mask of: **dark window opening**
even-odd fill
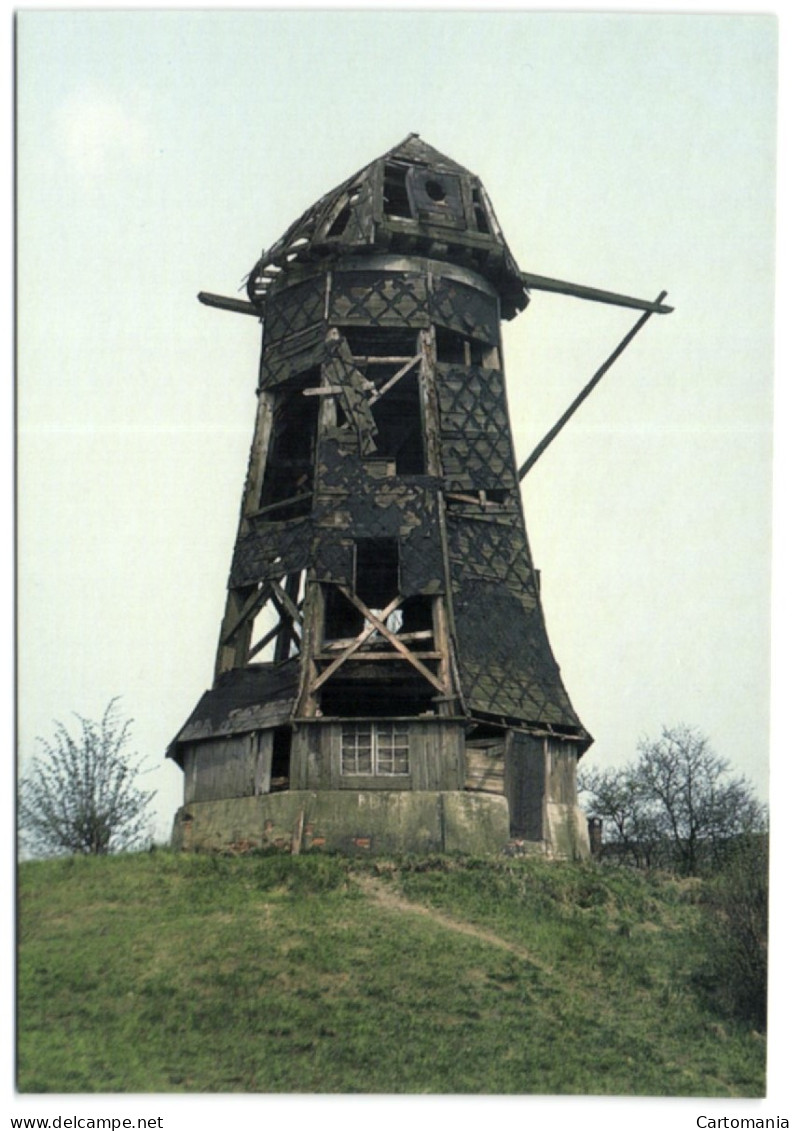
[[[352,355],[359,358],[374,357],[386,357],[411,358],[417,355],[417,332],[413,330],[361,327],[354,327],[343,331]]]
[[[408,167],[387,162],[384,171],[383,203],[385,215],[396,218],[411,219],[412,213],[407,184]]]
[[[399,551],[397,539],[368,539],[356,541],[355,550],[355,594],[369,609],[381,611],[399,594]],[[325,585],[325,600],[324,637],[326,642],[352,639],[360,635],[366,626],[364,617],[349,599],[336,585]],[[399,610],[394,612],[387,620],[387,626],[393,631],[399,631],[405,620]],[[376,644],[380,643],[382,635],[375,630]]]
[[[480,722],[471,728],[467,735],[466,741],[468,746],[493,746],[504,742],[505,738],[506,729]]]
[[[359,635],[363,627],[363,617],[348,598],[336,586],[325,586],[325,604],[324,637],[326,642],[338,640],[350,640]]]
[[[303,388],[319,386],[319,372],[316,370],[288,386],[283,386],[276,395],[269,449],[259,503],[259,509],[270,508],[269,517],[282,521],[310,513],[319,408],[319,398],[303,396]]]
[[[353,207],[358,199],[360,187],[350,191],[348,198],[342,205],[339,211],[335,217],[327,232],[327,236],[335,238],[341,236],[344,232],[348,224],[352,214]]]
[[[445,188],[440,181],[430,178],[425,181],[425,191],[433,202],[440,202],[446,199],[447,193]]]
[[[334,677],[322,688],[320,696],[320,709],[324,716],[337,718],[409,718],[434,713],[435,705],[432,700],[437,694],[434,688],[421,677],[414,679],[401,678],[404,671],[410,671],[409,665],[404,661],[389,665],[384,661],[375,664],[376,673],[370,678],[365,672],[358,681],[352,678],[340,679]],[[393,670],[391,677],[386,672],[390,666]]]
[[[475,366],[494,369],[498,368],[497,353],[495,347],[447,328],[436,326],[436,347],[437,361],[444,364],[453,364],[465,366]]]
[[[487,234],[491,234],[486,212],[479,189],[475,188],[472,195],[474,212],[477,230],[482,233]]]
[[[405,599],[401,608],[402,616],[402,624],[399,634],[416,635],[417,639],[408,639],[404,641],[405,645],[413,651],[431,651],[433,647],[433,631],[432,598],[423,596],[413,596]]]
[[[374,439],[377,446],[373,454],[376,458],[394,462],[396,475],[422,475],[426,469],[424,436],[418,372],[413,366],[384,393],[380,393],[402,368],[418,354],[418,333],[414,330],[359,327],[345,330],[345,335],[350,352],[361,370],[374,385],[379,395],[370,408],[378,432]]]
[[[336,217],[328,232],[328,237],[337,237],[343,234],[349,221],[351,214],[351,210],[349,205],[344,205]]]
[[[367,539],[356,542],[356,592],[360,599],[370,608],[382,609],[397,596],[399,585],[399,547],[396,539]]]
[[[447,364],[454,364],[463,365],[467,364],[466,341],[464,336],[455,332],[442,327],[436,327],[436,345],[437,361]]]
[[[425,474],[425,452],[419,382],[416,372],[411,371],[404,376],[372,405],[372,414],[378,430],[375,438],[376,448],[375,457],[394,460],[396,473],[400,476]],[[394,374],[393,367],[370,367],[370,377],[379,387]]]
[[[289,789],[290,779],[291,727],[277,727],[273,733],[272,762],[270,780],[270,792],[277,792]]]
[[[503,505],[508,501],[510,494],[509,490],[497,489],[490,489],[485,491],[485,497],[488,502]]]

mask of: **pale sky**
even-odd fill
[[[210,682],[254,414],[259,345],[258,321],[204,308],[194,298],[200,288],[233,295],[255,259],[317,197],[413,131],[481,177],[521,269],[649,298],[666,288],[676,313],[653,319],[524,482],[527,522],[551,639],[574,705],[596,741],[586,758],[599,767],[629,759],[639,738],[681,721],[694,725],[766,796],[769,734],[769,568],[776,66],[776,22],[768,16],[684,16],[457,12],[29,11],[18,22],[19,412],[19,736],[22,764],[54,718],[99,714],[114,694],[133,718],[136,747],[158,766],[160,836],[180,801],[180,772],[161,760],[166,746]],[[506,369],[518,463],[523,459],[636,319],[636,313],[557,296],[537,296],[505,331]]]
[[[521,269],[652,299],[665,288],[676,313],[651,321],[524,482],[526,518],[550,636],[572,702],[595,740],[585,764],[605,767],[634,757],[637,740],[678,722],[693,724],[767,797],[770,736],[770,583],[777,20],[768,15],[658,15],[451,11],[33,11],[17,16],[18,739],[21,768],[56,719],[100,715],[112,695],[134,719],[134,745],[156,768],[159,837],[166,840],[183,783],[163,751],[210,682],[254,417],[260,329],[257,321],[201,307],[194,296],[202,289],[233,295],[254,261],[310,203],[412,131],[481,177]],[[519,464],[636,319],[636,313],[555,296],[538,295],[504,332],[506,374]]]

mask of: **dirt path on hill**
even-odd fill
[[[361,891],[382,908],[408,914],[418,914],[431,920],[441,927],[492,945],[536,966],[543,971],[547,969],[531,952],[522,947],[510,942],[491,931],[409,900],[390,888],[383,882],[373,877],[357,877],[356,882]]]

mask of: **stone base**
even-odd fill
[[[591,856],[588,832],[588,824],[586,816],[578,806],[548,801],[545,806],[545,818],[547,831],[546,854],[555,859],[587,859]]]
[[[257,848],[278,848],[296,853],[316,850],[378,855],[404,852],[421,853],[444,852],[479,854],[500,852],[509,841],[509,814],[506,799],[497,795],[456,792],[385,791],[293,791],[185,804],[176,814],[173,832],[173,848],[190,851],[244,851]]]

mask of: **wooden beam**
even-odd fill
[[[524,272],[521,272],[523,282],[527,288],[546,292],[557,293],[603,303],[648,311],[650,313],[666,314],[672,312],[673,307],[662,305],[660,297],[655,303],[648,301],[576,284]]]
[[[434,629],[434,647],[440,651],[441,657],[439,672],[444,689],[439,705],[440,714],[445,716],[454,714],[453,703],[455,699],[452,672],[451,641],[447,623],[447,616],[444,599],[439,595],[432,598],[432,613]]]
[[[300,611],[293,601],[277,582],[273,581],[269,581],[268,583],[277,602],[280,607],[278,611],[284,610],[302,629],[303,619]]]
[[[352,361],[360,363],[360,366],[395,363],[405,362],[411,360],[408,355],[352,355]]]
[[[202,304],[232,312],[251,315],[259,318],[261,313],[258,307],[249,301],[237,299],[206,292],[201,292],[196,296]]]
[[[317,667],[314,656],[321,649],[324,623],[324,602],[321,584],[307,578],[303,605],[306,624],[301,643],[301,682],[293,708],[292,715],[304,718],[316,716],[317,708],[314,694],[311,689],[317,673]],[[298,784],[293,784],[293,788],[299,788]]]
[[[377,651],[357,651],[348,657],[350,662],[378,660],[384,660],[401,659],[404,657],[399,657],[396,649],[390,652],[386,651],[379,652]],[[437,651],[429,651],[425,652],[416,652],[412,654],[419,659],[431,659],[442,660],[442,654]]]
[[[367,403],[371,406],[377,401],[418,363],[423,359],[421,353],[409,361],[384,384],[370,399]]]
[[[256,589],[245,602],[239,611],[237,619],[231,628],[227,629],[221,643],[225,645],[229,644],[244,622],[256,614],[271,595],[268,587],[264,586],[260,589]]]
[[[274,662],[280,662],[289,658],[293,641],[299,646],[299,639],[295,631],[295,623],[283,608],[277,606],[273,591],[273,603],[278,609],[280,620],[280,631],[275,645]],[[283,594],[293,605],[297,602],[301,579],[301,571],[294,571],[285,577],[282,589]],[[301,608],[297,607],[298,614]]]
[[[277,636],[283,626],[282,621],[277,624],[257,642],[249,648],[248,657],[248,661],[252,659]]]
[[[345,638],[326,642],[323,651],[317,658],[329,658],[329,652],[333,650],[338,650],[348,647],[352,642],[354,638]],[[433,639],[433,633],[429,630],[423,630],[414,632],[397,634],[397,638],[403,642],[427,639]]]
[[[250,518],[255,518],[276,510],[305,501],[313,497],[313,492],[306,492],[299,495],[288,498],[268,505],[252,512],[246,517]]]

